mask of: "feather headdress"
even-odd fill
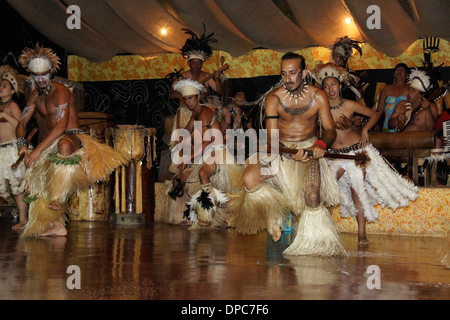
[[[19,63],[28,71],[34,73],[41,73],[49,71],[53,74],[59,69],[60,61],[59,57],[50,49],[39,46],[37,43],[35,49],[28,48],[24,49],[19,59]]]
[[[183,71],[183,68],[179,69],[181,70],[174,69],[174,72],[173,72],[166,74],[164,78],[169,80],[172,84],[177,81],[183,79],[185,79],[184,78],[181,72]]]
[[[421,92],[426,93],[432,86],[431,82],[431,78],[423,71],[419,70],[416,68],[412,70],[411,71],[408,76],[408,82],[409,86]]]
[[[195,81],[191,79],[185,79],[177,81],[174,85],[173,89],[179,92],[183,97],[187,96],[200,94],[204,89],[204,86],[196,81]]]
[[[0,66],[0,79],[3,80],[8,80],[11,84],[16,93],[23,93],[24,89],[24,81],[20,76],[16,69],[8,65],[2,65],[4,66]]]
[[[332,56],[336,54],[340,55],[346,62],[353,54],[353,49],[357,50],[362,57],[362,50],[360,46],[361,42],[350,38],[347,36],[343,36],[345,37],[338,38],[338,40],[332,45],[330,49],[332,53]]]
[[[320,65],[313,70],[312,76],[321,87],[323,80],[329,77],[333,77],[337,79],[345,85],[349,85],[349,75],[348,71],[344,68],[332,62]]]
[[[183,57],[189,60],[196,58],[204,61],[211,56],[213,52],[209,42],[217,42],[217,39],[211,37],[215,34],[213,33],[206,35],[206,27],[204,23],[203,25],[204,29],[203,34],[199,37],[195,32],[191,30],[186,28],[181,28],[185,33],[191,35],[191,38],[188,38],[182,48],[180,49]]]

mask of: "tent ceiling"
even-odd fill
[[[255,48],[266,48],[282,52],[317,45],[328,47],[338,38],[347,35],[352,38],[370,43],[373,47],[392,57],[398,56],[419,38],[427,36],[436,36],[450,41],[450,20],[447,15],[450,10],[450,1],[446,0],[249,0],[75,0],[68,1],[55,0],[7,0],[9,4],[37,30],[70,53],[83,57],[93,62],[104,62],[118,54],[129,53],[147,56],[168,52],[178,52],[188,36],[180,28],[188,28],[201,35],[204,23],[208,34],[213,32],[218,42],[214,44],[214,49],[223,50],[234,56],[242,55]],[[81,29],[71,30],[65,26],[70,15],[66,12],[68,4],[79,6],[81,13]],[[367,12],[367,8],[374,3],[380,8],[381,29],[368,29],[367,22],[374,12]],[[166,28],[167,35],[160,34],[161,28]],[[344,22],[346,18],[352,18],[348,23]]]

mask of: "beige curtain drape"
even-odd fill
[[[218,42],[213,45],[214,49],[223,50],[233,56],[243,55],[255,48],[266,48],[282,52],[318,45],[328,47],[338,38],[346,35],[357,40],[368,42],[373,47],[392,57],[398,56],[420,37],[437,36],[446,40],[450,40],[450,25],[448,17],[450,1],[444,0],[250,0],[72,0],[69,5],[76,5],[80,8],[81,18],[81,29],[70,30],[66,25],[69,13],[61,0],[7,0],[9,4],[35,28],[52,41],[72,54],[85,58],[93,62],[104,62],[118,54],[129,53],[145,56],[152,56],[167,52],[178,52],[188,36],[180,29],[188,28],[201,35],[204,23],[208,34],[213,32]],[[377,5],[380,9],[381,29],[368,29],[367,21],[371,14],[366,11],[370,5]],[[160,32],[163,27],[166,31],[165,36]]]

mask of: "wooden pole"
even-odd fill
[[[119,213],[125,213],[126,209],[126,180],[125,167],[124,165],[121,169],[122,176],[121,181],[121,212]]]
[[[116,169],[115,174],[115,189],[114,193],[115,199],[115,212],[116,214],[120,213],[120,194],[119,190],[120,177],[119,172],[121,168],[120,167]]]
[[[138,161],[137,165],[136,166],[136,213],[138,213],[139,214],[143,212],[142,209],[142,161]]]

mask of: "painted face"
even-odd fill
[[[51,75],[50,72],[48,72],[44,73],[32,74],[33,78],[35,82],[38,86],[40,88],[46,88],[50,83],[50,79]]]
[[[341,86],[339,82],[336,78],[332,77],[328,77],[324,79],[322,83],[322,87],[329,99],[334,99],[339,97]]]
[[[287,60],[283,60],[281,64],[281,76],[285,86],[288,91],[293,92],[299,89],[302,83],[302,73],[300,69],[300,59],[289,59]]]

